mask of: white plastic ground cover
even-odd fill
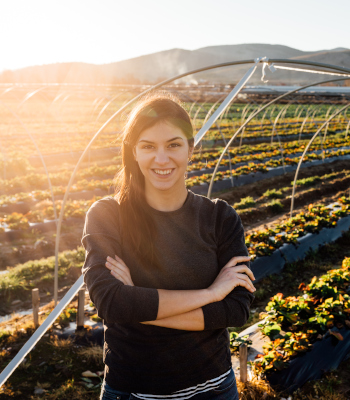
[[[297,245],[290,243],[284,243],[281,247],[277,249],[269,256],[257,257],[250,265],[256,279],[255,279],[254,284],[269,275],[280,272],[286,263],[290,263],[304,258],[310,250],[315,250],[321,245],[335,241],[345,232],[349,230],[350,226],[350,216],[346,216],[339,219],[336,226],[331,228],[323,228],[317,233],[308,233],[304,236],[297,238]],[[337,203],[333,203],[329,207],[331,206]]]
[[[284,174],[284,170],[282,166],[280,167],[272,168],[265,172],[260,172],[260,171],[250,174],[242,175],[233,178],[234,180],[234,187],[241,186],[259,181]],[[333,162],[333,161],[348,160],[350,159],[350,154],[345,156],[335,157],[326,158],[323,162],[323,160],[318,160],[306,162],[301,164],[301,168],[305,168]],[[231,178],[227,178],[218,181],[213,184],[213,192],[216,192],[231,188]],[[199,185],[188,187],[191,191],[197,194],[205,195],[208,193],[209,183],[204,182]],[[285,167],[285,171],[289,172],[293,171],[297,169],[297,165],[289,165]]]

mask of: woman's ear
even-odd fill
[[[135,162],[136,160],[136,156],[135,145],[132,150],[134,158]]]

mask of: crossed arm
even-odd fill
[[[196,331],[204,330],[205,327],[204,318],[202,307],[184,313],[168,317],[151,321],[145,321],[140,323],[149,325],[153,325],[175,329],[185,330]],[[122,259],[115,255],[115,260],[111,257],[107,257],[106,267],[111,270],[111,274],[116,278],[120,280],[125,284],[132,286],[134,286],[131,277],[130,272],[128,268]]]
[[[134,286],[128,268],[118,268],[119,276],[113,271],[108,271],[106,260],[118,262],[123,266],[123,260],[117,258],[105,257],[121,250],[114,224],[109,224],[110,219],[104,217],[106,213],[115,211],[107,204],[107,200],[101,199],[87,213],[82,239],[82,243],[86,251],[85,261],[82,268],[82,272],[92,300],[98,309],[98,315],[107,322],[118,321],[125,324],[137,321],[144,324],[160,326],[175,329],[195,331],[202,330],[211,330],[244,325],[249,316],[249,309],[254,296],[245,287],[236,286],[223,300],[217,301],[207,289],[188,291],[167,290],[164,294],[161,289],[147,288]],[[233,214],[233,218],[224,220],[229,229],[222,229],[225,234],[224,239],[219,236],[218,245],[218,261],[220,266],[224,266],[233,256],[249,255],[245,246],[243,228],[238,218]],[[112,306],[118,302],[118,307]]]
[[[207,322],[213,320],[213,315],[220,325],[225,327],[230,326],[241,326],[245,323],[249,316],[247,310],[254,296],[246,289],[242,287],[237,287],[227,295],[225,299],[213,302],[187,312],[164,318],[159,318],[155,320],[139,322],[143,324],[153,325],[175,329],[194,331],[201,331],[207,329],[217,329],[217,327],[212,326]],[[107,256],[106,266],[114,277],[121,281],[126,285],[134,286],[131,278],[130,271],[122,259],[115,255],[115,259]],[[157,289],[160,297],[162,294],[162,289]],[[239,299],[235,296],[239,295]],[[229,319],[227,315],[231,316]]]

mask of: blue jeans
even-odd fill
[[[196,394],[188,399],[195,400],[239,400],[239,397],[237,388],[235,375],[233,369],[232,369],[227,377],[217,388],[211,389],[205,392]],[[117,390],[112,388],[104,381],[103,381],[100,398],[99,400],[141,400],[136,397],[130,393],[125,392]]]

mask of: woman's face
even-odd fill
[[[141,132],[134,149],[134,155],[139,167],[145,178],[145,183],[146,189],[152,187],[156,189],[164,191],[184,186],[184,175],[186,171],[188,160],[192,153],[185,135],[181,129],[170,123],[165,121],[161,121],[155,125]]]

